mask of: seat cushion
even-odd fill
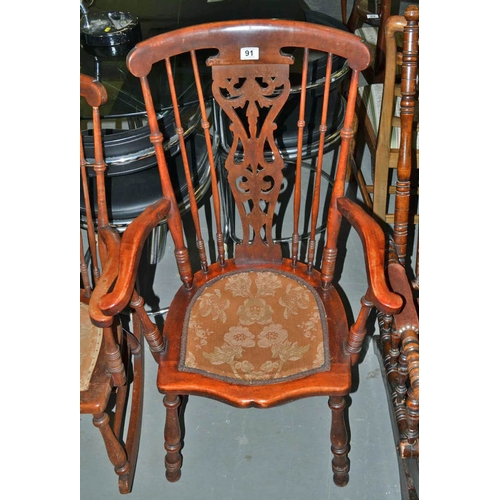
[[[102,329],[97,327],[91,323],[87,304],[80,303],[80,391],[87,391],[94,370],[101,346],[103,333]]]
[[[324,307],[317,293],[311,285],[295,276],[274,271],[239,271],[226,274],[209,282],[198,290],[190,301],[183,328],[179,370],[198,373],[232,383],[245,384],[263,384],[283,381],[330,369],[327,325]]]

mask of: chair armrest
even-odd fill
[[[124,309],[127,305],[130,299],[134,289],[140,258],[144,244],[151,231],[157,226],[160,221],[166,218],[170,210],[171,202],[165,198],[161,198],[144,210],[127,228],[122,235],[121,239],[119,263],[119,270],[115,285],[112,291],[102,297],[99,303],[99,307],[102,312],[109,316],[115,315]]]
[[[418,314],[416,309],[410,284],[404,267],[398,262],[390,262],[387,268],[389,283],[391,289],[403,297],[404,304],[400,311],[394,315],[394,320],[397,330],[403,330],[410,329],[417,332],[419,323]]]
[[[364,251],[368,283],[371,299],[376,307],[385,314],[393,314],[399,311],[403,304],[402,298],[397,294],[390,291],[385,275],[385,236],[383,231],[379,224],[357,204],[348,198],[342,197],[337,200],[337,205],[340,212],[356,230],[361,239]]]
[[[388,267],[388,276],[391,289],[402,296],[404,300],[404,304],[400,311],[393,316],[393,324],[395,332],[400,336],[402,349],[407,359],[407,369],[411,387],[416,401],[419,401],[419,319],[408,277],[404,268],[398,261],[390,261]]]
[[[103,271],[92,293],[89,303],[89,313],[92,323],[97,326],[102,328],[111,326],[114,318],[103,314],[98,305],[100,300],[111,288],[118,274],[119,265],[120,237],[116,229],[109,226],[99,227],[99,237],[101,242],[104,246],[107,257],[103,267]]]

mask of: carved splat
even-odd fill
[[[231,121],[230,129],[233,134],[233,142],[225,165],[228,175],[228,179],[242,223],[243,241],[236,249],[234,258],[248,261],[282,261],[281,247],[273,242],[272,233],[272,226],[275,208],[283,177],[282,170],[285,164],[274,141],[275,119],[288,98],[290,91],[289,64],[257,64],[250,65],[213,66],[213,95],[221,107],[227,114]]]

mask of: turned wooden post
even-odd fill
[[[163,337],[156,324],[151,321],[144,308],[144,299],[134,290],[130,304],[137,314],[142,330],[154,358],[158,363],[158,355],[165,350],[165,343]]]
[[[166,395],[163,400],[164,405],[166,408],[166,419],[164,436],[166,441],[164,445],[166,452],[165,460],[166,476],[167,480],[174,483],[180,479],[181,473],[182,458],[180,451],[182,445],[181,440],[181,433],[179,419],[179,415],[180,397],[176,395]]]
[[[107,453],[117,475],[122,476],[126,476],[131,468],[124,449],[113,432],[109,424],[109,416],[105,413],[100,413],[93,416],[93,423],[100,431],[106,447]]]
[[[366,295],[361,300],[361,308],[357,319],[350,329],[347,343],[344,350],[351,355],[351,363],[353,366],[357,364],[367,330],[366,326],[368,318],[374,304],[367,298],[371,292],[368,291]]]
[[[412,149],[413,125],[416,105],[418,60],[418,23],[419,15],[417,7],[411,6],[404,11],[407,24],[404,29],[403,56],[401,83],[401,104],[400,108],[401,122],[401,136],[397,169],[394,229],[394,240],[398,256],[402,266],[406,264],[407,241],[408,233],[410,197],[410,178],[413,164],[412,157]]]
[[[113,327],[103,327],[103,338],[105,346],[106,360],[106,366],[112,378],[114,385],[118,387],[124,385],[126,382],[126,376],[122,358],[119,346],[116,341],[113,329]]]
[[[348,449],[348,439],[344,413],[346,404],[344,397],[335,397],[331,396],[328,403],[332,413],[331,438],[331,450],[334,456],[332,462],[332,466],[334,477],[334,483],[338,486],[346,486],[349,480],[349,471],[350,465],[347,457]]]

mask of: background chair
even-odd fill
[[[365,204],[393,235],[399,257],[409,273],[411,269],[406,257],[408,244],[413,244],[418,223],[418,170],[419,162],[418,139],[418,32],[419,25],[418,7],[411,6],[405,10],[405,16],[391,16],[385,25],[386,51],[386,65],[384,83],[364,86],[359,89],[357,112],[360,128],[373,161],[372,176],[373,182],[369,183],[358,167],[361,163],[360,155],[364,145],[359,145],[352,159],[357,181]],[[404,51],[399,53],[396,43],[396,32],[404,35]],[[411,278],[418,289],[418,265],[415,265]],[[403,137],[402,130],[403,122],[412,128]],[[401,78],[397,77],[397,66],[401,67]],[[413,226],[416,231],[409,231]]]
[[[362,38],[367,44],[370,49],[372,60],[370,66],[363,73],[367,80],[371,83],[382,81],[384,72],[385,60],[385,39],[382,26],[383,27],[388,18],[392,14],[398,14],[398,7],[399,3],[392,0],[354,0],[349,18],[347,20],[347,0],[341,0],[341,5],[343,21],[349,30]]]
[[[289,21],[222,22],[196,26],[161,34],[138,44],[127,57],[129,71],[140,79],[164,194],[150,210],[167,218],[182,285],[170,305],[164,328],[165,349],[159,356],[157,384],[166,408],[165,440],[167,480],[174,481],[180,479],[182,436],[180,424],[181,398],[188,395],[206,396],[240,407],[268,407],[309,396],[327,396],[332,415],[331,442],[334,482],[341,486],[348,483],[349,462],[347,456],[349,445],[345,421],[345,398],[352,389],[352,368],[358,361],[370,312],[373,306],[387,314],[395,314],[402,306],[401,297],[388,290],[384,273],[384,232],[360,206],[344,196],[348,154],[354,130],[355,102],[360,72],[369,65],[369,51],[359,39],[345,32],[319,25]],[[164,139],[157,121],[148,75],[157,62],[166,69],[179,138],[183,138],[179,110],[183,96],[176,93],[176,79],[190,72],[196,84],[211,169],[213,206],[203,213],[195,202],[193,188],[189,184],[192,221],[184,228],[162,146]],[[334,57],[346,59],[352,71],[338,163],[333,189],[326,193],[319,193],[323,156],[321,141],[312,189],[304,189],[301,159],[308,59],[311,54],[321,54],[326,64],[325,82],[329,82]],[[349,321],[334,279],[338,250],[342,252],[341,226],[344,219],[357,230],[365,248],[368,285],[357,320]],[[297,46],[303,67],[298,130],[298,155],[294,166],[285,167],[274,139],[277,117],[287,99],[290,88],[289,69],[295,60],[288,53]],[[123,233],[118,277],[114,289],[99,301],[100,309],[110,317],[123,308],[137,277],[137,264],[148,227],[136,219]],[[210,129],[204,94],[208,77],[212,96],[231,120],[232,145],[224,165],[218,170],[212,152]],[[218,183],[228,183],[240,216],[242,241],[226,256]],[[285,219],[280,213],[286,208],[291,212],[292,244],[284,248],[273,238]],[[319,140],[324,142],[329,89],[326,84]],[[328,225],[321,239],[315,230],[322,210]],[[309,224],[310,238],[304,245],[299,242],[299,227]],[[185,162],[186,179],[190,179],[192,166]],[[207,236],[204,230],[213,228],[216,234]],[[183,159],[187,159],[182,140]]]
[[[143,337],[146,337],[153,355],[163,349],[163,340],[157,328],[148,317],[144,309],[144,302],[134,289],[128,295],[125,306],[111,316],[104,316],[98,306],[100,298],[111,289],[117,276],[120,239],[118,231],[109,224],[106,196],[106,182],[99,109],[106,101],[107,95],[104,86],[87,75],[80,75],[80,93],[92,110],[94,157],[91,164],[86,160],[82,139],[80,152],[81,186],[85,209],[85,226],[80,231],[80,410],[81,414],[92,414],[94,424],[102,434],[108,455],[119,477],[119,491],[126,494],[131,491],[137,462],[142,420],[144,367],[143,362]],[[129,332],[122,323],[127,316],[131,318],[132,328]],[[89,178],[92,174],[95,190],[89,190]]]
[[[396,315],[378,314],[380,334],[375,337],[381,367],[385,384],[400,472],[402,500],[418,500],[419,490],[419,320],[413,291],[404,266],[400,262],[392,240],[389,242],[387,271],[391,289],[404,297],[404,306]]]
[[[90,317],[103,288],[106,292],[116,275],[116,260],[120,243],[118,235],[108,224],[104,184],[104,171],[106,166],[103,160],[99,108],[107,99],[105,88],[89,76],[80,75],[80,94],[92,109],[95,152],[94,164],[89,165],[84,157],[83,140],[80,154],[81,182],[87,209],[87,228],[80,231],[80,265],[81,272],[80,309],[80,414],[92,414],[94,424],[101,432],[109,458],[119,478],[119,491],[124,494],[131,491],[136,466],[142,415],[143,370],[141,333],[130,334],[124,330],[117,315],[97,321]],[[91,208],[88,187],[88,168],[93,168],[98,184],[98,213],[96,218]],[[131,401],[127,425],[126,417],[129,394]],[[123,441],[126,425],[128,426],[125,442]],[[97,230],[93,224],[97,218]]]
[[[408,6],[404,16],[390,16],[385,26],[387,54],[387,61],[381,108],[381,115],[375,154],[375,179],[372,187],[373,199],[372,211],[385,222],[389,241],[387,271],[391,289],[404,297],[404,307],[395,315],[379,314],[380,335],[376,338],[385,380],[400,468],[402,496],[404,500],[418,500],[419,458],[419,329],[418,306],[418,244],[415,270],[411,270],[408,249],[409,223],[418,223],[418,216],[410,212],[415,209],[415,203],[411,204],[411,199],[416,198],[415,175],[418,163],[416,115],[418,103],[418,45],[419,11],[417,6]],[[373,99],[381,90],[379,84],[360,89],[366,99],[365,91],[369,91],[369,98],[362,102],[368,103],[366,115],[369,116],[374,104]],[[403,51],[398,58],[394,34],[399,31],[403,33]],[[389,187],[389,170],[392,166],[397,175],[393,187]],[[388,198],[392,193],[394,214],[387,214]],[[396,61],[401,65],[401,79],[396,85]],[[369,133],[366,141],[373,146],[373,130],[368,127]],[[364,190],[364,196],[367,202],[372,201]],[[372,124],[372,120],[361,122]]]

